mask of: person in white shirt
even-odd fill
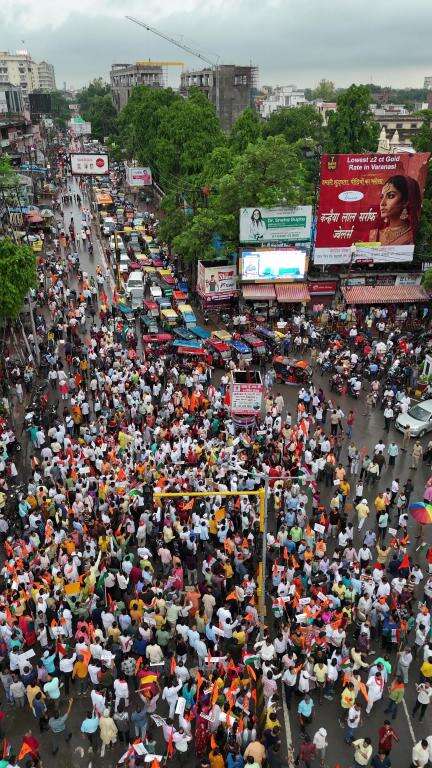
[[[417,742],[414,746],[412,750],[412,768],[425,768],[429,761],[429,742],[425,739],[420,740],[422,741]]]

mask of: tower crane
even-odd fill
[[[176,39],[171,37],[157,29],[131,16],[126,16],[125,18],[151,32],[161,38],[169,42],[201,60],[211,67],[215,74],[216,96],[216,111],[219,117],[219,64],[220,58],[218,55],[214,61],[201,52],[182,42]]]

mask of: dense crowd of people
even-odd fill
[[[285,763],[283,706],[297,719],[301,735],[288,757],[306,768],[315,760],[324,767],[329,739],[340,738],[320,725],[320,705],[338,698],[343,737],[352,750],[346,764],[389,768],[406,687],[416,685],[412,720],[426,723],[432,694],[432,548],[414,547],[408,507],[413,494],[432,502],[432,476],[421,489],[415,479],[420,463],[431,454],[406,432],[401,441],[378,439],[370,452],[355,442],[356,420],[382,407],[384,436],[398,414],[408,407],[426,342],[411,340],[399,327],[388,328],[384,310],[372,310],[362,319],[349,309],[338,313],[347,335],[323,330],[322,324],[295,313],[286,322],[282,351],[309,350],[315,383],[299,388],[297,411],[290,414],[270,363],[265,374],[265,413],[256,430],[238,428],[229,413],[228,374],[218,375],[208,362],[151,345],[131,345],[109,287],[109,272],[100,265],[92,278],[79,264],[93,237],[90,209],[83,210],[80,247],[69,207],[77,188],[66,181],[62,196],[63,220],[48,273],[40,276],[45,301],[38,318],[42,354],[48,365],[46,401],[26,411],[24,428],[29,447],[21,486],[14,451],[17,442],[6,417],[2,422],[1,508],[0,527],[5,552],[0,575],[0,674],[4,702],[0,733],[4,738],[3,766],[16,764],[16,753],[31,767],[71,742],[78,761],[88,752],[103,756],[119,742],[111,762],[133,767],[176,757],[182,765],[191,760],[203,768],[281,768]],[[268,616],[260,616],[259,577],[263,533],[257,496],[246,494],[263,486],[263,476],[270,480],[266,586]],[[10,371],[17,403],[26,403],[34,386],[35,367],[29,362]],[[18,744],[8,729],[9,708],[28,710],[35,723]],[[422,768],[432,759],[432,736],[414,744],[411,765]],[[381,707],[383,722],[378,734],[363,736],[368,714]],[[410,451],[410,476],[402,483],[397,468],[402,451]],[[349,391],[356,407],[344,414],[339,399]],[[157,237],[157,229],[149,222],[146,233]]]

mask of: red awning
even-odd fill
[[[289,284],[282,284],[276,285],[276,294],[278,302],[283,303],[291,303],[310,302],[310,294],[306,284],[299,284],[291,283]]]
[[[270,284],[247,284],[242,287],[243,298],[249,300],[256,300],[271,301],[276,299],[275,287],[272,283]]]
[[[411,303],[428,301],[429,297],[425,290],[419,285],[377,285],[373,286],[349,286],[342,288],[342,292],[348,304],[386,304],[395,303],[399,304],[404,303]]]

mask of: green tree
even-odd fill
[[[417,152],[432,152],[432,110],[428,109],[416,113],[416,116],[422,117],[423,121],[421,128],[412,138],[412,143]]]
[[[335,101],[336,97],[336,90],[334,82],[323,78],[319,82],[315,89],[313,89],[312,94],[313,99],[321,100],[326,102],[330,102]]]
[[[422,284],[424,288],[427,292],[432,293],[432,268],[428,268],[424,273],[422,277]]]
[[[225,140],[214,107],[198,89],[192,89],[188,99],[180,99],[173,101],[167,109],[163,111],[159,128],[159,135],[156,141],[157,164],[163,184],[169,184],[171,178],[181,178],[194,176],[202,171],[206,157],[211,153],[216,146],[223,144]]]
[[[432,164],[430,161],[428,177],[426,181],[419,227],[416,234],[414,255],[415,259],[424,260],[428,259],[432,250]],[[432,152],[432,110],[425,110],[418,113],[423,119],[423,123],[421,128],[417,134],[413,137],[412,142],[415,149],[420,152]]]
[[[119,143],[124,149],[127,157],[137,159],[140,163],[151,167],[156,180],[160,181],[160,170],[158,166],[158,154],[157,143],[162,119],[173,104],[182,98],[171,89],[157,89],[139,86],[133,89],[131,96],[126,105],[121,111],[118,118],[119,134]]]
[[[216,147],[205,160],[201,176],[202,180],[202,185],[210,190],[215,183],[223,176],[231,171],[236,156],[231,145],[222,145]]]
[[[117,114],[112,101],[110,93],[102,96],[96,96],[87,110],[83,111],[82,116],[85,120],[91,123],[91,133],[94,138],[102,140],[108,136],[115,136],[117,132]]]
[[[181,234],[185,227],[187,222],[185,211],[179,196],[176,192],[170,192],[163,198],[161,207],[165,214],[161,220],[159,226],[159,234],[161,240],[171,246],[175,237]]]
[[[229,143],[235,153],[240,153],[244,151],[249,144],[253,144],[261,137],[262,131],[262,123],[258,114],[255,110],[248,108],[241,114],[232,127],[229,138]]]
[[[337,101],[337,111],[331,114],[328,121],[328,131],[327,148],[330,153],[358,153],[372,151],[376,151],[380,129],[378,124],[374,119],[370,109],[371,100],[370,89],[366,86],[353,84],[344,92],[339,95]]]
[[[35,287],[37,283],[36,260],[36,255],[29,246],[16,244],[10,238],[6,238],[0,242],[0,317],[4,319],[15,319],[21,310],[26,296],[31,288]]]
[[[323,120],[321,114],[317,111],[313,105],[306,104],[293,108],[282,108],[273,112],[263,125],[263,133],[264,137],[282,135],[289,144],[308,139],[313,139],[317,144],[321,144],[324,139],[324,135]]]
[[[88,86],[82,89],[79,93],[77,98],[80,110],[82,114],[90,109],[94,100],[111,94],[110,86],[104,82],[102,78],[97,78],[90,82]]]
[[[283,200],[288,206],[309,202],[313,195],[308,179],[303,157],[297,146],[289,145],[283,136],[273,136],[266,139],[260,139],[254,144],[249,144],[244,153],[235,157],[231,170],[219,179],[214,181],[213,190],[206,207],[200,207],[194,216],[188,221],[182,233],[174,239],[174,248],[186,261],[193,261],[197,258],[212,259],[218,255],[212,244],[214,234],[218,232],[224,243],[225,256],[229,254],[238,246],[239,209],[242,207],[279,205]]]

